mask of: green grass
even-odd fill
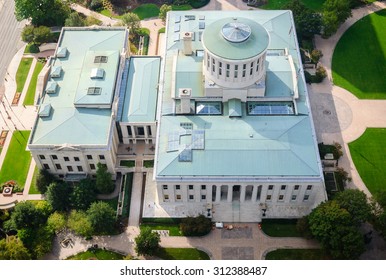
[[[386,49],[386,9],[369,15],[358,21],[345,32],[339,41],[334,51],[332,62],[332,72],[334,84],[346,89],[361,99],[386,99],[386,65],[385,61]]]
[[[161,33],[165,33],[165,27],[163,27],[159,29],[158,31],[159,35]]]
[[[16,74],[17,92],[19,92],[21,93],[24,87],[25,82],[31,66],[33,59],[31,58],[22,58],[21,62],[20,63]]]
[[[322,250],[318,249],[277,249],[277,250],[269,252],[266,256],[265,260],[323,260],[330,259],[326,256]]]
[[[142,4],[133,10],[132,12],[138,15],[138,16],[141,20],[144,19],[154,17],[158,17],[160,11],[158,6],[154,4]]]
[[[68,258],[66,259],[69,260],[88,260],[92,259],[103,260],[122,260],[125,256],[111,251],[99,249],[96,249],[95,252],[90,251],[82,252]]]
[[[36,166],[33,174],[33,176],[30,187],[28,195],[29,194],[41,194],[37,188],[36,185],[36,178],[38,174],[39,170]]]
[[[172,5],[172,11],[180,11],[191,10],[192,8],[192,6],[188,4],[183,4],[185,5]]]
[[[30,43],[26,45],[24,52],[24,54],[37,53],[39,52],[39,47],[36,45],[32,43]]]
[[[134,167],[135,167],[135,161],[133,160],[121,160],[120,162],[120,166],[129,167],[129,168]]]
[[[363,181],[368,189],[373,195],[382,190],[386,190],[386,174],[385,170],[386,162],[386,128],[367,128],[362,136],[349,144],[350,153],[356,168]]]
[[[169,236],[183,236],[181,232],[180,231],[179,224],[159,224],[143,223],[145,224],[141,224],[140,227],[141,229],[147,227],[151,228],[153,230],[169,230]]]
[[[125,194],[123,203],[122,216],[123,217],[129,217],[131,200],[132,187],[133,177],[133,173],[128,173],[127,175],[126,173],[125,190]]]
[[[39,61],[38,61],[36,65],[34,70],[33,75],[31,78],[31,80],[24,100],[23,105],[34,105],[35,93],[36,89],[37,79],[39,74],[43,68],[45,64]]]
[[[268,3],[264,5],[263,5],[259,8],[271,10],[277,10],[282,9],[292,0],[268,0]],[[301,0],[302,3],[307,7],[315,11],[321,11],[322,9],[323,3],[324,5],[325,0]]]
[[[26,147],[30,131],[15,131],[12,136],[11,141],[6,154],[2,167],[0,171],[0,184],[10,180],[15,180],[19,186],[24,186],[28,172],[31,160],[31,156],[29,151],[26,151]]]
[[[301,233],[297,231],[296,226],[297,219],[264,219],[262,223],[262,229],[264,233],[270,236],[275,237],[302,237]]]
[[[157,256],[164,260],[208,260],[210,259],[207,253],[204,252],[194,248],[160,248],[156,255]]]

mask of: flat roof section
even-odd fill
[[[158,90],[158,86],[160,70],[160,57],[131,57],[129,63],[128,76],[125,94],[120,98],[124,98],[122,114],[120,118],[120,122],[137,123],[146,123],[155,121]]]

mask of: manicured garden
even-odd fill
[[[193,248],[161,248],[157,251],[156,256],[164,260],[208,260],[210,259],[207,253],[204,252],[200,250]]]
[[[385,61],[386,45],[386,10],[381,10],[365,17],[354,24],[345,32],[339,41],[335,49],[332,60],[332,72],[334,84],[346,89],[361,99],[386,99],[386,65]]]
[[[296,225],[297,221],[296,219],[264,219],[262,222],[262,229],[264,233],[270,236],[275,237],[302,237],[301,233],[296,229]]]
[[[324,260],[328,259],[328,258],[321,249],[279,249],[270,252],[266,255],[265,259],[268,260]]]
[[[39,170],[36,166],[34,172],[30,187],[28,195],[29,194],[41,194],[41,193],[38,189],[36,183],[36,178],[38,174]]]
[[[66,259],[69,260],[120,260],[124,259],[125,256],[121,254],[114,252],[106,250],[100,249],[93,249],[95,250],[90,250],[83,252],[77,254]]]
[[[15,131],[12,136],[11,141],[6,154],[2,167],[0,171],[0,183],[12,180],[16,181],[19,186],[24,186],[28,172],[31,160],[31,156],[29,151],[26,151],[26,147],[30,133],[30,131]]]
[[[350,153],[356,168],[363,181],[368,189],[373,195],[380,191],[385,190],[386,174],[384,168],[386,165],[386,128],[367,128],[365,132],[356,140],[350,143],[349,144]]]
[[[133,10],[132,12],[138,15],[138,16],[141,20],[144,19],[154,17],[158,17],[160,10],[158,6],[154,4],[142,4]]]
[[[24,87],[25,82],[29,72],[30,68],[32,64],[33,59],[31,58],[22,58],[22,59],[19,65],[16,75],[16,81],[17,87],[16,91],[20,93],[21,93]]]
[[[32,77],[24,100],[23,105],[34,105],[35,94],[37,82],[37,79],[39,74],[43,68],[44,67],[44,63],[40,61],[39,60],[36,64]]]
[[[277,10],[282,9],[292,0],[268,0],[268,3],[264,5],[263,4],[260,8],[272,10]],[[307,7],[313,10],[318,11],[322,10],[322,7],[325,1],[326,0],[301,0],[302,3]]]

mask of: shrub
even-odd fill
[[[90,9],[95,11],[102,8],[103,6],[103,1],[101,0],[92,0],[89,5],[89,7]]]
[[[115,186],[112,180],[112,175],[108,172],[107,167],[107,166],[100,163],[97,164],[96,181],[96,188],[99,193],[111,193],[114,189]]]
[[[208,4],[210,0],[189,0],[189,4],[194,8],[197,9],[202,7]]]
[[[317,83],[319,83],[323,81],[326,76],[327,78],[327,73],[324,67],[320,66],[318,66],[316,70],[316,76],[315,74],[317,81]]]
[[[312,76],[308,71],[304,71],[304,72],[306,83],[310,84],[311,82],[312,84]]]
[[[149,228],[145,227],[146,228],[142,228],[140,233],[135,239],[136,245],[135,249],[138,255],[154,255],[159,248],[160,237],[158,233],[154,232]]]
[[[296,228],[301,234],[304,237],[308,239],[311,239],[312,237],[312,233],[311,233],[309,225],[307,216],[306,216],[304,217],[303,217],[297,221]]]
[[[203,215],[199,215],[198,217],[188,217],[183,219],[180,225],[180,229],[184,236],[201,236],[205,235],[209,233],[212,227],[212,225],[211,220],[207,218]]]

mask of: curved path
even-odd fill
[[[338,164],[351,174],[352,180],[348,187],[356,187],[362,190],[370,196],[371,195],[361,179],[352,161],[349,149],[348,144],[361,136],[367,127],[386,127],[386,100],[368,100],[358,99],[355,95],[344,89],[333,84],[331,70],[333,52],[337,43],[346,30],[356,22],[365,16],[372,13],[386,8],[386,3],[378,1],[366,6],[356,9],[352,11],[352,17],[345,21],[334,35],[327,39],[316,36],[315,40],[316,48],[322,51],[323,55],[320,61],[327,71],[328,77],[322,84],[313,84],[309,88],[311,104],[314,116],[315,126],[319,142],[331,143],[336,142],[343,143],[344,149],[344,156]]]

